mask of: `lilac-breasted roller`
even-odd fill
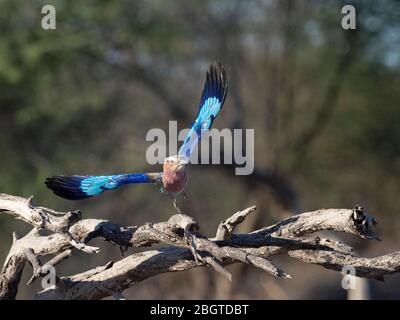
[[[162,190],[174,196],[183,192],[187,184],[188,179],[187,170],[187,166],[190,157],[196,145],[201,138],[203,134],[209,130],[214,120],[222,108],[225,100],[228,88],[228,84],[225,70],[221,63],[217,62],[211,65],[209,70],[206,74],[206,79],[200,101],[197,117],[193,125],[179,150],[178,155],[168,157],[164,160],[163,167],[163,172],[155,173],[135,173],[119,174],[100,176],[83,176],[79,175],[67,176],[54,176],[47,178],[45,184],[57,195],[66,199],[74,200],[83,199],[98,195],[105,191],[112,190],[127,184],[152,183],[158,183],[162,184]]]

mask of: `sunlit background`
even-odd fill
[[[46,177],[55,174],[102,174],[158,171],[160,166],[152,167],[146,163],[146,133],[153,128],[168,130],[168,120],[177,120],[179,129],[190,127],[195,116],[206,72],[211,61],[220,60],[226,67],[230,87],[224,108],[214,123],[215,128],[255,128],[255,172],[248,176],[236,176],[231,166],[194,166],[190,168],[189,199],[183,203],[184,211],[197,219],[204,235],[213,235],[220,221],[236,211],[256,203],[258,211],[240,227],[239,232],[247,232],[275,222],[296,213],[322,208],[350,208],[358,202],[379,220],[378,230],[384,242],[372,242],[338,234],[333,235],[354,246],[358,254],[370,257],[400,250],[400,218],[399,214],[400,166],[400,2],[395,0],[375,1],[292,1],[288,0],[150,1],[47,1],[3,0],[0,4],[0,192],[23,196],[34,195],[36,203],[60,210],[81,209],[85,217],[109,219],[122,225],[134,225],[165,220],[175,212],[171,200],[152,185],[129,186],[89,200],[73,202],[56,197],[43,183]],[[342,277],[339,273],[284,257],[275,257],[274,261],[294,278],[290,280],[276,279],[257,269],[243,265],[229,266],[234,278],[231,283],[206,267],[173,274],[164,274],[136,284],[124,293],[129,299],[217,299],[346,299],[347,293],[341,286]],[[119,248],[101,240],[92,243],[101,247],[102,252],[96,256],[77,252],[57,267],[57,275],[68,275],[84,271],[122,257]],[[12,231],[22,235],[30,230],[29,226],[6,215],[0,215],[0,258],[2,264],[12,243]],[[400,276],[387,276],[386,282],[368,281],[366,295],[372,298],[400,298]],[[350,2],[357,8],[357,30],[341,29],[341,7]],[[57,11],[57,30],[43,30],[41,9],[44,4],[53,4]],[[25,285],[33,270],[27,264],[17,298],[30,299],[40,288],[40,281],[29,287]],[[138,251],[130,248],[127,254]]]

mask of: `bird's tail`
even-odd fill
[[[71,200],[76,200],[88,198],[102,193],[108,190],[112,190],[126,184],[153,183],[161,181],[161,173],[134,173],[132,174],[124,174],[104,176],[79,176],[75,175],[71,176],[53,176],[46,179],[45,184],[57,195],[63,198]]]

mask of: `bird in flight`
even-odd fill
[[[47,178],[45,184],[57,195],[63,198],[71,200],[78,200],[92,197],[100,194],[106,191],[116,189],[124,185],[130,184],[153,183],[162,185],[162,191],[168,193],[174,200],[174,204],[179,212],[176,203],[176,196],[183,193],[188,181],[187,166],[191,155],[195,147],[201,138],[210,128],[214,120],[222,108],[225,100],[228,88],[227,76],[223,65],[218,62],[212,63],[209,70],[206,74],[206,78],[199,105],[199,110],[195,121],[178,152],[178,154],[168,157],[164,160],[162,172],[152,173],[132,173],[108,175],[97,176],[83,175],[76,175],[68,176],[58,175]]]

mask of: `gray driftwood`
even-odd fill
[[[74,250],[80,250],[90,254],[96,254],[101,249],[87,245],[91,239],[99,237],[119,246],[124,250],[129,247],[143,247],[158,243],[166,244],[164,248],[135,253],[121,259],[82,273],[58,278],[55,286],[37,293],[36,299],[99,299],[109,296],[124,300],[122,292],[137,282],[159,274],[208,266],[230,280],[232,276],[225,266],[234,263],[245,263],[261,269],[276,277],[291,278],[269,259],[275,255],[287,255],[305,262],[317,265],[340,272],[344,266],[353,266],[358,277],[373,278],[382,280],[383,276],[397,272],[400,268],[400,251],[375,258],[362,258],[355,255],[352,248],[342,243],[312,235],[315,231],[334,230],[353,234],[366,239],[379,239],[374,230],[375,219],[364,212],[360,205],[350,209],[322,209],[293,216],[268,227],[246,234],[233,234],[235,226],[239,224],[250,214],[256,210],[254,206],[238,212],[221,222],[214,238],[206,238],[199,233],[199,224],[191,217],[181,214],[174,215],[167,222],[149,223],[139,226],[124,227],[107,220],[95,219],[82,219],[81,213],[77,211],[63,213],[35,205],[32,200],[0,193],[0,212],[5,212],[32,225],[32,231],[20,238],[14,233],[12,246],[4,264],[0,276],[0,299],[15,299],[23,269],[27,261],[31,264],[33,271],[28,284],[47,274],[48,266],[54,266],[70,256]],[[46,256],[52,257],[44,264],[40,261]],[[41,230],[51,231],[51,235],[42,235]]]

